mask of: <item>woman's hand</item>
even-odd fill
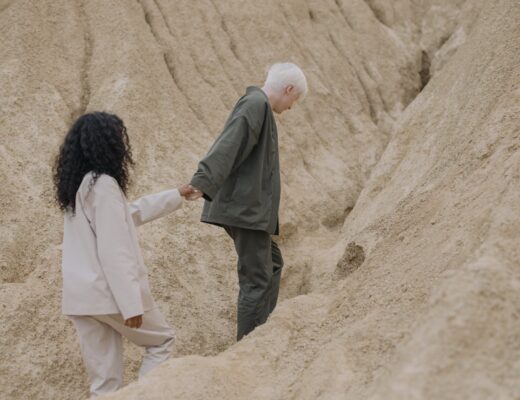
[[[131,328],[140,328],[142,324],[142,315],[138,315],[125,320],[125,326],[127,326]]]
[[[185,197],[191,194],[192,192],[191,185],[186,184],[178,188],[179,191],[181,196],[184,197]]]
[[[196,200],[200,198],[203,194],[201,191],[190,185],[184,185],[178,188],[178,189],[182,197],[183,197],[187,200]]]

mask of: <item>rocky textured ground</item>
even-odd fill
[[[105,110],[119,114],[127,124],[137,162],[130,198],[185,183],[217,134],[234,102],[247,85],[260,85],[270,63],[287,59],[299,63],[308,76],[310,95],[293,110],[278,117],[283,182],[281,246],[286,260],[280,305],[269,321],[240,343],[234,345],[236,281],[232,244],[218,229],[198,223],[202,203],[186,204],[183,210],[141,229],[141,241],[155,296],[178,336],[174,359],[145,378],[108,398],[133,399],[404,399],[512,399],[520,397],[520,257],[518,241],[520,234],[520,4],[515,0],[395,0],[268,0],[261,2],[230,0],[51,1],[1,0],[0,5],[0,280],[1,325],[0,399],[75,399],[88,397],[87,379],[72,326],[60,313],[60,247],[63,221],[52,200],[51,166],[59,144],[73,119],[87,110]],[[141,350],[127,345],[126,382],[135,380]]]

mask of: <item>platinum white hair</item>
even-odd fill
[[[266,77],[265,86],[280,91],[291,85],[295,87],[301,98],[305,97],[308,91],[308,87],[306,78],[302,70],[294,63],[287,62],[285,63],[276,63],[271,66]]]

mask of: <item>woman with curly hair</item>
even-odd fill
[[[149,286],[147,272],[139,246],[135,227],[163,216],[181,207],[182,198],[190,194],[190,188],[185,186],[144,197],[128,205],[125,197],[128,185],[129,168],[133,163],[129,140],[123,121],[115,115],[99,112],[93,112],[82,116],[74,123],[65,138],[55,163],[54,178],[57,204],[64,213],[64,233],[62,262],[63,284],[63,313],[71,319],[76,328],[84,361],[91,381],[90,391],[93,396],[113,391],[121,387],[123,371],[122,336],[126,337],[135,344],[146,348],[139,375],[143,375],[169,357],[175,338],[174,334],[152,297]]]

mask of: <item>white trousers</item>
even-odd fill
[[[123,380],[123,358],[122,335],[135,344],[146,348],[146,353],[142,361],[139,373],[139,378],[169,358],[175,339],[175,334],[169,326],[159,308],[155,308],[144,313],[142,326],[138,329],[125,326],[122,316],[118,314],[86,316],[69,316],[75,326],[78,335],[83,358],[91,383],[90,389],[91,397],[115,391],[121,388]]]

